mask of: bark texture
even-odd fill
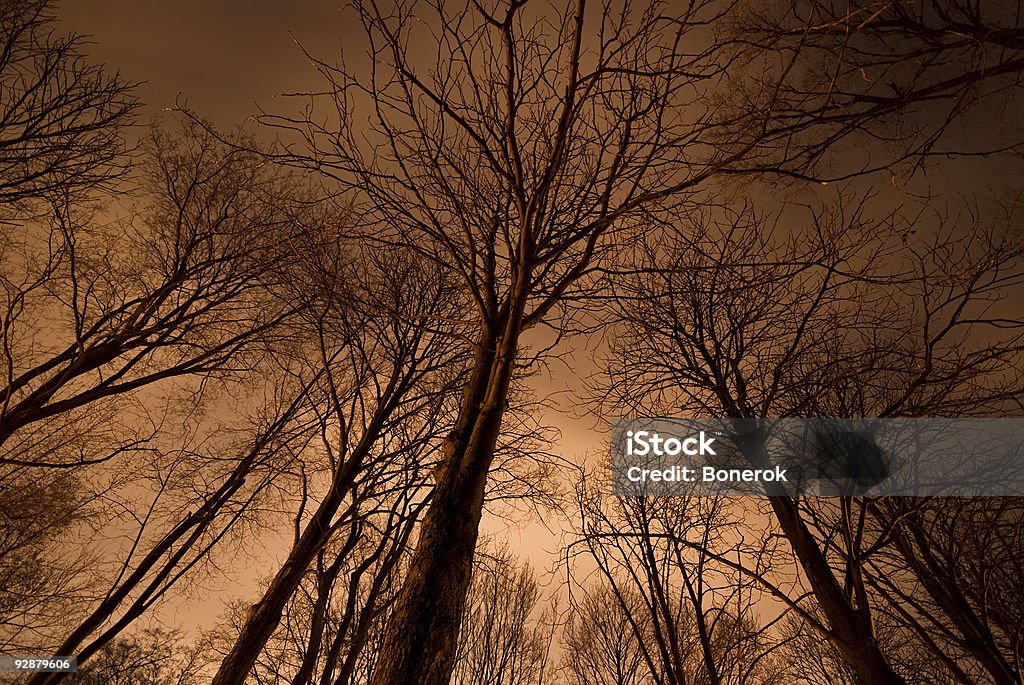
[[[489,470],[493,460],[513,372],[526,297],[525,287],[514,287],[497,336],[490,326],[484,326],[469,380],[465,387],[458,421],[445,446],[446,466],[439,475],[435,494],[422,522],[416,551],[385,631],[384,641],[370,685],[448,685],[453,671],[461,621],[465,608]]]

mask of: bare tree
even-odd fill
[[[203,657],[200,650],[186,642],[179,632],[156,628],[147,630],[115,640],[103,648],[94,660],[69,676],[65,681],[71,685],[189,685],[201,682],[201,669]]]
[[[639,621],[645,626],[639,633],[646,636],[650,614],[643,610],[640,600],[627,589],[617,593],[606,585],[596,584],[583,589],[582,596],[572,602],[562,637],[562,647],[565,653],[562,668],[568,682],[574,685],[640,685],[654,681],[646,665],[643,643],[637,639],[637,631],[633,628]]]
[[[292,392],[303,383],[264,384],[262,390],[287,393],[262,406],[245,407],[241,388],[248,371],[267,368],[267,350],[285,343],[284,323],[296,310],[278,291],[290,262],[286,243],[301,224],[293,187],[248,156],[224,147],[197,128],[181,139],[156,131],[149,145],[142,187],[149,191],[148,206],[137,222],[89,223],[79,203],[69,196],[54,204],[55,214],[49,225],[26,220],[26,230],[3,252],[6,301],[3,345],[6,383],[0,415],[0,492],[13,503],[15,488],[28,481],[74,488],[45,502],[59,526],[34,518],[33,549],[19,543],[4,551],[4,563],[19,564],[25,551],[54,560],[52,583],[76,600],[51,605],[64,616],[47,627],[43,611],[19,627],[38,644],[78,654],[83,663],[208,560],[211,548],[226,539],[255,502],[274,492],[296,445],[307,439],[302,405]],[[229,427],[205,414],[202,403],[225,391],[236,395],[239,416],[251,415]],[[56,682],[63,674],[38,674],[33,682]],[[23,518],[32,514],[28,506],[11,514]],[[88,545],[92,535],[104,540],[104,545]]]
[[[527,361],[525,332],[550,325],[558,336],[572,329],[574,306],[594,295],[596,282],[628,238],[639,239],[648,227],[707,204],[714,180],[733,175],[764,174],[819,179],[858,174],[924,153],[919,136],[899,137],[899,150],[851,170],[833,170],[829,156],[838,144],[928,98],[928,92],[890,100],[883,108],[851,107],[849,97],[832,98],[828,79],[813,72],[814,49],[767,52],[763,33],[736,34],[732,3],[710,2],[588,5],[582,0],[563,12],[526,3],[399,3],[391,9],[367,0],[354,4],[371,52],[366,69],[311,59],[325,80],[325,92],[304,94],[301,114],[260,117],[286,139],[272,157],[331,177],[353,202],[353,216],[375,245],[410,249],[461,281],[470,304],[456,315],[472,358],[454,428],[445,441],[435,494],[423,519],[416,550],[387,627],[374,684],[446,683],[452,672],[482,511],[514,380]],[[866,680],[899,682],[871,637],[870,622],[851,610],[792,507],[778,513],[813,571],[812,580]],[[313,532],[273,595],[243,634],[242,646],[225,663],[217,684],[240,683],[324,537]],[[929,78],[908,69],[899,88],[916,88]]]
[[[982,415],[1018,405],[1022,390],[1016,373],[1023,352],[1020,320],[994,308],[996,300],[1021,283],[1021,245],[1013,233],[997,225],[978,227],[974,234],[957,240],[948,224],[930,228],[922,216],[907,226],[894,217],[884,222],[866,220],[862,202],[814,216],[813,228],[783,237],[767,229],[763,220],[740,214],[722,228],[706,225],[703,239],[650,248],[637,275],[621,290],[620,312],[626,324],[610,370],[612,405],[650,408],[676,415],[709,414],[733,417]],[[826,632],[863,682],[902,682],[909,672],[889,662],[895,652],[877,636],[877,598],[873,597],[864,564],[875,545],[863,523],[872,504],[848,497],[832,502],[772,496],[768,500],[828,623]],[[958,679],[966,678],[937,648],[932,653]],[[914,229],[929,234],[906,243],[907,234]]]
[[[437,462],[438,436],[448,428],[452,384],[460,379],[464,350],[450,343],[459,326],[448,322],[456,318],[461,299],[434,265],[399,249],[371,250],[342,239],[333,245],[315,244],[306,272],[313,287],[304,319],[312,332],[309,361],[322,381],[311,407],[318,414],[323,488],[303,501],[296,524],[296,535],[284,563],[248,615],[234,643],[221,664],[214,682],[242,682],[279,624],[286,607],[321,551],[340,530],[347,538],[330,566],[340,568],[372,522],[370,514],[389,490],[395,490],[383,511],[390,529],[405,530],[398,538],[403,543],[410,529],[403,526],[419,507],[408,500],[422,500],[416,485],[422,483],[423,469]],[[303,678],[312,677],[311,666],[306,667]],[[392,531],[383,536],[386,541],[396,534]],[[347,595],[355,597],[356,586]]]
[[[0,5],[0,181],[0,219],[10,221],[10,205],[25,207],[27,203],[54,195],[76,194],[112,181],[125,171],[123,129],[132,122],[138,104],[132,93],[133,85],[89,62],[82,54],[83,39],[75,35],[60,37],[56,32],[53,3],[49,0],[4,0]]]
[[[528,685],[542,683],[550,645],[551,632],[538,615],[541,588],[530,565],[518,565],[515,557],[504,547],[492,552],[485,548],[477,554],[456,660],[456,666],[452,679],[453,685]]]
[[[771,535],[749,540],[741,522],[748,517],[756,518],[762,513],[719,497],[603,497],[578,484],[579,537],[567,547],[567,563],[585,569],[596,564],[600,593],[618,605],[604,610],[622,615],[644,661],[640,669],[654,682],[678,685],[689,683],[776,683],[782,673],[776,654],[780,641],[776,625],[789,615],[785,605],[775,618],[759,626],[753,608],[782,593],[778,587],[767,588],[762,585],[777,565],[776,539]],[[757,579],[744,572],[746,568],[756,569]],[[800,607],[800,597],[787,603]]]
[[[369,0],[355,4],[371,49],[372,67],[365,71],[313,59],[328,87],[301,116],[267,115],[260,119],[292,141],[276,157],[332,177],[351,193],[359,218],[374,229],[380,242],[410,246],[460,277],[472,302],[470,343],[474,357],[456,427],[448,439],[436,494],[424,518],[412,566],[390,622],[374,685],[447,682],[451,672],[486,487],[513,379],[523,356],[521,335],[540,324],[565,332],[573,304],[589,291],[620,236],[641,231],[645,213],[690,207],[710,179],[729,172],[779,171],[792,162],[786,155],[749,157],[771,131],[733,115],[722,99],[709,96],[731,66],[711,28],[729,9],[713,2],[590,7],[581,1],[561,14],[516,1],[490,9],[478,3],[399,5],[390,11]],[[772,116],[770,102],[751,116]],[[326,114],[314,109],[326,100]]]
[[[4,300],[2,342],[3,386],[0,391],[0,461],[4,466],[57,467],[100,462],[145,442],[145,437],[105,450],[80,450],[62,441],[75,423],[90,425],[82,410],[101,411],[101,401],[130,400],[142,388],[173,378],[209,379],[250,370],[295,309],[276,292],[289,259],[288,240],[300,228],[283,193],[283,184],[255,156],[229,150],[192,125],[177,139],[160,131],[153,135],[145,188],[153,194],[142,224],[103,226],[68,197],[54,203],[52,219],[42,225],[30,222],[20,237],[4,243],[2,252]]]

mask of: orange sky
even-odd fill
[[[303,0],[296,2],[266,0],[62,0],[57,13],[63,30],[89,36],[89,59],[121,72],[128,80],[144,82],[138,92],[144,104],[141,124],[173,104],[180,94],[193,109],[222,129],[237,126],[256,111],[258,103],[269,107],[275,93],[315,88],[320,80],[293,39],[320,57],[335,58],[341,45],[352,44],[360,28],[340,11],[342,0]],[[268,535],[266,539],[254,541],[252,549],[269,549],[258,564],[247,559],[227,576],[204,579],[197,593],[175,594],[159,613],[160,620],[187,630],[209,628],[222,615],[223,602],[236,597],[254,601],[258,581],[277,570],[292,533],[287,529],[277,540]],[[510,543],[536,557],[539,566],[545,557],[537,535],[515,533]],[[491,534],[506,536],[506,523],[495,520]]]
[[[316,89],[320,80],[292,39],[298,39],[314,54],[331,60],[343,45],[356,52],[362,32],[350,15],[341,11],[343,0],[135,0],[63,0],[59,16],[66,30],[91,36],[94,44],[88,49],[93,60],[119,70],[127,79],[146,82],[140,89],[145,119],[172,105],[180,93],[194,110],[224,129],[239,124],[256,111],[256,102],[269,106],[275,93]],[[538,523],[512,523],[491,517],[484,524],[484,533],[508,538],[511,547],[542,572],[550,566],[558,537]],[[573,418],[571,396],[556,401],[568,411],[550,413],[546,420],[562,430],[563,439],[556,449],[569,459],[577,459],[598,446],[602,435],[593,432],[594,421]],[[200,602],[194,597],[170,607],[169,620],[189,628],[209,623],[222,611],[219,602]],[[564,364],[553,364],[553,377],[542,376],[535,382],[546,391],[577,385],[577,376],[594,370],[587,350],[578,350],[571,370]],[[228,580],[213,589],[218,600],[253,593],[259,575],[274,572],[275,559],[268,558],[263,568],[248,566],[239,572],[239,586]],[[991,166],[983,173],[959,172],[983,185],[999,185]]]
[[[268,0],[63,0],[58,15],[65,30],[90,36],[89,57],[131,80],[144,82],[138,92],[144,103],[142,123],[173,104],[180,93],[191,108],[223,129],[239,125],[256,111],[258,103],[273,109],[273,95],[316,88],[321,82],[292,37],[317,56],[333,60],[343,46],[350,53],[356,50],[362,35],[351,14],[341,11],[342,0],[303,0],[297,3]],[[279,561],[270,553],[263,564],[244,564],[233,578],[213,578],[202,586],[214,596],[212,602],[193,595],[170,600],[162,619],[186,629],[208,627],[223,611],[221,601],[253,594],[259,579],[274,572]],[[543,574],[553,566],[562,526],[554,517],[545,522],[486,516],[482,526],[482,534],[507,541],[513,550]],[[571,394],[559,394],[556,402],[565,410],[548,412],[543,421],[560,429],[563,438],[555,449],[568,459],[580,459],[598,447],[601,438],[592,419],[578,417]],[[593,372],[592,352],[579,349],[567,363],[555,363],[533,382],[548,394],[578,385],[579,375]],[[266,539],[253,546],[284,551],[290,531],[277,544]]]
[[[339,43],[348,43],[358,27],[340,11],[342,0],[302,0],[294,3],[271,0],[136,0],[63,0],[58,11],[63,26],[70,31],[91,36],[94,43],[90,50],[92,58],[120,71],[129,79],[147,82],[140,92],[150,114],[172,104],[179,92],[188,98],[190,105],[220,126],[229,127],[242,121],[253,112],[256,101],[265,103],[275,93],[317,84],[317,79],[289,34],[297,36],[313,53],[334,55]]]

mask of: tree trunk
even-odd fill
[[[525,288],[514,286],[507,308],[498,319],[503,328],[494,335],[486,325],[477,346],[473,368],[465,389],[456,428],[445,442],[445,466],[439,475],[436,491],[422,522],[417,546],[407,575],[385,629],[384,641],[371,680],[371,685],[448,685],[453,671],[458,637],[467,595],[489,470],[494,456],[514,367],[525,302]]]
[[[301,582],[303,576],[318,553],[328,542],[333,531],[333,520],[349,492],[360,467],[380,433],[386,418],[393,408],[396,393],[392,394],[395,378],[384,396],[388,398],[384,405],[380,405],[347,464],[337,470],[330,489],[289,553],[288,557],[258,603],[254,605],[229,653],[223,660],[210,685],[242,685],[249,674],[260,652],[280,623],[284,608]],[[354,539],[338,554],[346,554],[358,539]]]
[[[867,607],[859,609],[852,606],[836,580],[828,563],[800,516],[793,498],[786,496],[771,496],[770,501],[780,525],[808,578],[820,607],[825,614],[836,639],[835,643],[847,663],[856,674],[859,681],[865,685],[905,685],[905,680],[893,671],[887,659],[878,646]]]
[[[775,483],[766,483],[765,491],[776,518],[811,586],[813,593],[831,628],[834,643],[843,658],[863,685],[906,685],[905,680],[894,671],[877,643],[869,606],[854,606],[838,582],[829,563],[800,514],[796,499]],[[762,432],[755,419],[754,424],[745,427],[737,439],[748,461],[757,468],[769,468],[771,464]]]
[[[305,529],[298,542],[293,546],[286,561],[278,572],[258,603],[253,606],[231,650],[221,663],[211,685],[242,685],[250,672],[261,650],[280,623],[284,608],[296,590],[313,559],[329,540],[331,529],[331,521],[342,500],[339,488],[333,488]]]
[[[344,555],[339,554],[328,568],[323,567],[323,550],[317,555],[317,594],[313,609],[306,645],[300,667],[292,680],[291,685],[310,685],[322,646],[327,622],[328,607],[331,597],[333,587],[342,567]],[[354,544],[358,539],[358,527],[353,526],[349,540]]]

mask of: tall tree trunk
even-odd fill
[[[252,668],[260,652],[280,623],[284,608],[296,590],[315,556],[329,541],[332,530],[332,520],[348,490],[335,486],[325,499],[297,542],[292,548],[287,559],[257,604],[253,606],[231,650],[221,663],[211,685],[242,685]]]
[[[334,584],[340,572],[345,556],[340,553],[326,570],[323,565],[324,549],[317,554],[317,580],[316,584],[317,594],[313,609],[304,652],[300,667],[292,680],[291,685],[308,685],[311,681],[321,652],[327,621],[328,609]],[[349,539],[353,546],[358,539],[357,526],[353,526]]]
[[[827,619],[832,632],[833,642],[862,685],[906,685],[906,681],[893,670],[887,658],[878,645],[869,606],[864,602],[855,606],[838,582],[828,561],[802,517],[796,499],[775,483],[766,483],[765,490],[776,518],[811,586],[814,596]],[[761,428],[752,426],[761,423],[755,420],[754,424],[746,426],[737,437],[742,450],[748,461],[758,468],[768,468],[772,465]]]
[[[769,498],[779,524],[790,543],[811,585],[819,605],[824,613],[835,636],[835,643],[847,664],[853,669],[859,681],[865,685],[905,685],[905,680],[895,673],[877,643],[867,607],[853,607],[836,580],[831,568],[801,517],[795,499],[782,495]]]
[[[327,544],[334,530],[334,518],[349,493],[361,466],[379,436],[400,392],[394,391],[398,378],[392,378],[380,404],[347,463],[336,471],[331,487],[300,536],[291,549],[287,558],[258,603],[254,605],[230,651],[221,664],[210,685],[242,685],[249,674],[260,652],[280,623],[285,608],[317,553]],[[347,554],[357,539],[352,539],[339,554]]]
[[[453,671],[458,637],[468,591],[489,469],[493,460],[517,354],[529,275],[520,274],[501,317],[498,332],[486,325],[478,343],[472,372],[465,388],[458,423],[445,443],[445,466],[440,473],[435,493],[421,526],[417,547],[401,590],[385,629],[384,641],[371,680],[371,685],[448,685]]]

